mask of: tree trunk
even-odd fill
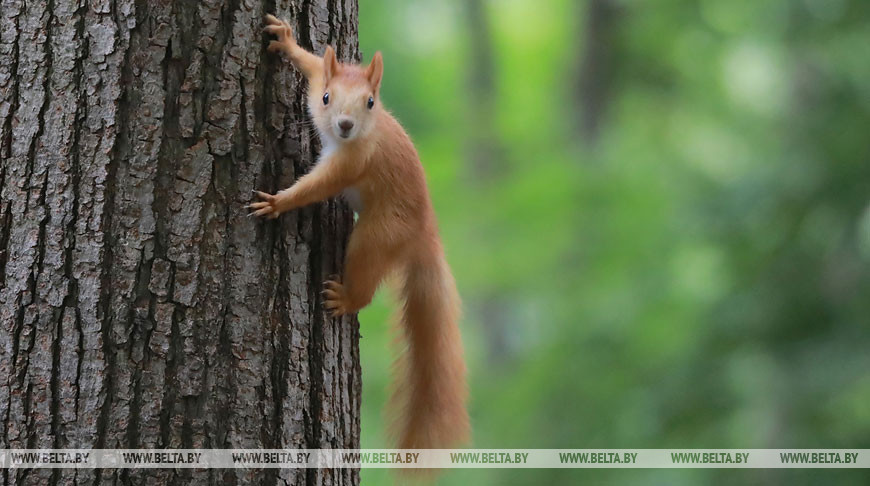
[[[301,45],[319,52],[330,42],[344,60],[358,59],[356,0],[213,0],[191,1],[143,0],[2,0],[0,12],[0,338],[0,448],[358,448],[361,381],[356,318],[329,319],[320,308],[321,281],[339,269],[353,215],[343,203],[332,201],[289,213],[274,222],[245,217],[253,188],[275,192],[309,169],[319,147],[306,117],[302,78],[287,64],[265,52],[266,36],[260,33],[265,12],[290,19]],[[356,484],[357,470],[105,470],[3,470],[4,484],[225,484]]]

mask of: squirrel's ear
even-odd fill
[[[325,81],[328,83],[333,76],[338,72],[340,66],[339,66],[334,49],[331,46],[327,46],[323,57],[324,63],[324,67]]]
[[[366,77],[369,81],[374,91],[377,92],[379,88],[383,74],[383,61],[381,52],[379,51],[374,54],[371,62],[365,72]]]

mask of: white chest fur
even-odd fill
[[[336,151],[338,147],[338,143],[331,137],[325,135],[319,132],[321,143],[321,149],[320,154],[317,161],[318,164],[324,163],[329,158],[332,153]]]
[[[348,187],[342,191],[342,195],[354,212],[360,213],[363,208],[362,198],[359,190],[354,187]],[[337,148],[337,142],[331,137],[322,133],[319,133],[322,147],[320,155],[317,164],[327,163],[329,157]]]

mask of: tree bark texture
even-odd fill
[[[353,216],[344,203],[333,200],[265,221],[246,217],[252,189],[277,191],[311,168],[319,143],[305,115],[304,81],[289,64],[266,52],[262,16],[272,12],[291,21],[301,45],[319,52],[332,43],[343,60],[358,60],[356,0],[1,0],[0,5],[0,425],[0,448],[358,448],[361,381],[356,318],[329,319],[320,308],[321,281],[339,269]],[[357,470],[3,470],[3,484],[358,484]]]

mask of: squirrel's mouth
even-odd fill
[[[340,128],[336,130],[338,136],[342,139],[346,140],[351,138],[354,134],[354,130],[353,128],[349,129],[342,129]]]

